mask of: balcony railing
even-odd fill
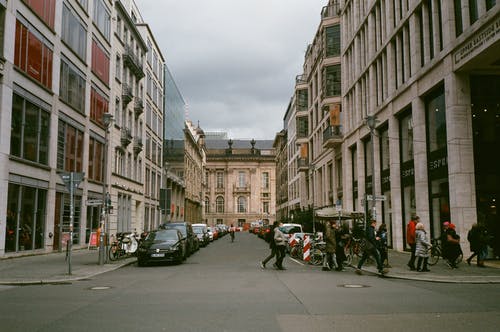
[[[302,74],[301,75],[297,75],[296,78],[296,82],[297,86],[299,84],[307,84],[307,79],[306,75]]]
[[[132,88],[126,83],[123,83],[122,86],[122,97],[123,107],[125,107],[133,98]]]
[[[234,184],[233,185],[233,193],[249,193],[251,190],[251,188],[249,184],[245,185],[246,186],[242,186]]]
[[[309,169],[309,163],[307,158],[299,158],[298,161],[298,171],[301,172],[307,172]]]
[[[133,48],[126,44],[125,49],[123,54],[124,64],[128,66],[136,76],[140,79],[144,77],[145,76],[142,63],[139,58],[135,54]]]
[[[326,148],[332,148],[337,146],[341,144],[343,140],[342,126],[328,126],[323,132],[323,147]]]
[[[134,108],[135,116],[137,117],[141,115],[143,113],[144,109],[144,104],[142,98],[136,98],[134,104]]]
[[[121,145],[124,147],[126,147],[131,143],[132,139],[131,130],[128,128],[122,128],[121,131]]]
[[[141,137],[135,137],[134,140],[133,148],[134,152],[136,155],[143,151],[143,142]]]

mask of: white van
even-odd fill
[[[302,225],[293,223],[284,223],[280,228],[280,229],[284,234],[287,242],[292,234],[297,233],[301,233],[303,232]]]

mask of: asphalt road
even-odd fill
[[[343,272],[322,272],[320,268],[299,264],[287,258],[285,262],[286,271],[276,271],[272,267],[262,270],[258,262],[267,255],[269,250],[263,241],[249,233],[237,233],[235,242],[231,243],[228,236],[214,242],[193,255],[182,265],[164,265],[139,268],[136,264],[86,280],[64,284],[27,286],[0,286],[0,331],[264,331],[482,331],[497,331],[500,324],[500,286],[492,284],[445,284],[381,278],[369,275],[357,276],[351,268]]]

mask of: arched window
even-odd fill
[[[221,196],[220,196],[216,198],[216,212],[219,213],[224,213],[224,198]]]
[[[238,198],[238,213],[246,213],[247,211],[247,201],[245,197],[241,196],[239,197]]]
[[[205,197],[205,213],[210,213],[210,201],[208,197]]]

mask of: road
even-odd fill
[[[500,324],[500,289],[499,285],[447,284],[390,279],[367,275],[357,276],[351,268],[343,272],[323,272],[320,268],[298,264],[287,258],[285,262],[287,271],[277,271],[272,268],[261,270],[258,262],[268,254],[267,244],[250,233],[237,233],[235,242],[231,243],[228,236],[214,242],[193,255],[182,265],[163,265],[140,268],[135,264],[86,280],[64,284],[27,286],[20,287],[0,286],[0,331],[240,331],[482,331],[497,331]]]

